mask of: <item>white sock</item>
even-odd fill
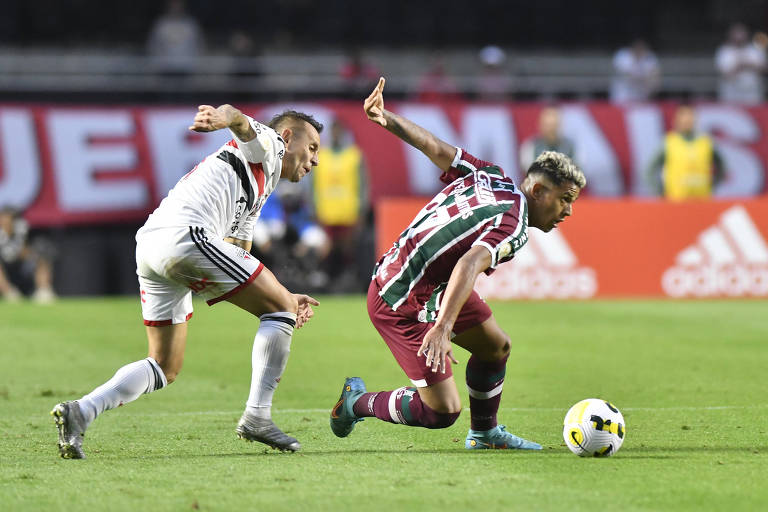
[[[80,399],[78,402],[85,420],[88,425],[101,413],[137,399],[140,395],[161,389],[167,385],[167,380],[158,363],[152,357],[128,364],[119,369],[111,379]]]
[[[260,325],[254,340],[252,356],[252,365],[253,371],[250,392],[246,407],[246,414],[267,419],[271,418],[271,408],[273,396],[286,365],[290,351],[291,339],[296,320],[296,314],[285,312],[264,314],[260,318]]]

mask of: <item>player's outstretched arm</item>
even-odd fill
[[[445,372],[445,359],[449,358],[453,363],[457,363],[453,356],[450,339],[454,324],[461,309],[464,305],[472,292],[477,276],[491,266],[491,254],[484,246],[474,246],[460,258],[451,273],[435,325],[427,332],[417,353],[418,355],[425,354],[426,358],[426,366],[431,367],[433,372]]]
[[[377,85],[369,96],[364,101],[364,109],[368,119],[378,124],[422,152],[443,171],[447,171],[450,167],[456,154],[456,148],[436,137],[430,132],[407,119],[384,109],[383,90],[385,83],[385,78],[381,77]]]
[[[229,128],[242,142],[247,142],[255,138],[256,134],[249,122],[247,117],[240,111],[227,103],[216,108],[210,105],[200,105],[191,126],[189,126],[189,130],[199,132],[210,132],[225,128]]]

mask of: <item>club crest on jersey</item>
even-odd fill
[[[497,206],[497,202],[491,185],[491,178],[485,171],[475,171],[476,181],[476,193],[478,201],[480,204]]]

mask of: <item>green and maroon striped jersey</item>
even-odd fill
[[[451,168],[439,178],[448,185],[421,210],[388,252],[381,257],[374,270],[373,279],[377,282],[382,299],[393,308],[424,322],[435,322],[441,298],[455,264],[471,247],[481,245],[491,252],[491,265],[485,272],[490,275],[499,263],[510,260],[527,241],[527,205],[525,197],[499,167],[478,159],[459,148]]]

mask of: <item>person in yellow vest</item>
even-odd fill
[[[657,193],[670,200],[679,201],[691,199],[704,199],[712,197],[714,188],[724,179],[725,172],[722,159],[715,147],[710,136],[695,132],[696,117],[692,107],[684,105],[678,108],[674,116],[674,129],[666,135],[664,144],[650,164],[648,171],[648,177]]]
[[[336,291],[358,291],[355,273],[361,230],[366,220],[368,208],[366,174],[362,154],[343,125],[337,120],[332,123],[330,131],[330,144],[323,146],[318,156],[319,164],[312,172],[312,186],[316,220],[326,231],[332,242],[332,248],[328,260],[328,274]]]

